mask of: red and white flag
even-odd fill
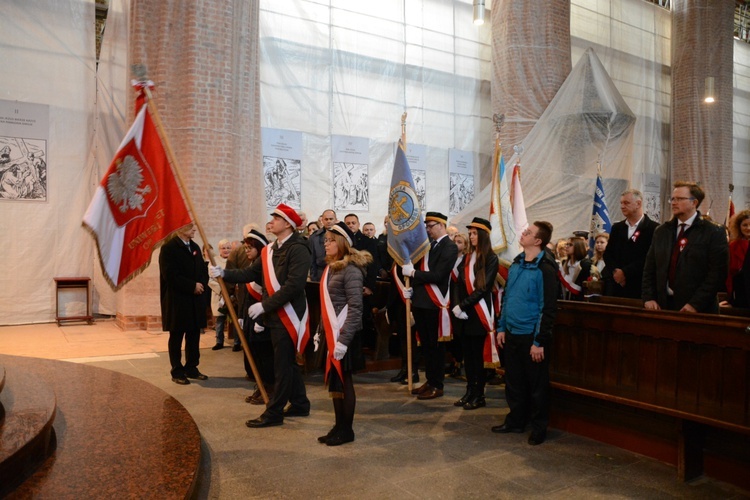
[[[95,238],[104,275],[109,284],[116,291],[146,268],[149,264],[153,250],[162,244],[169,234],[191,222],[191,218],[168,160],[163,144],[141,94],[135,104],[140,107],[133,124],[120,145],[83,218],[83,224]]]

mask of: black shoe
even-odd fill
[[[224,348],[224,345],[218,343],[212,347],[212,350],[217,351],[215,350],[220,350]]]
[[[336,446],[344,444],[350,442],[354,441],[355,436],[352,429],[341,429],[329,436],[325,442],[326,446]]]
[[[262,428],[266,427],[279,426],[283,424],[283,420],[273,420],[265,416],[261,416],[261,417],[254,419],[246,421],[245,425],[250,428]]]
[[[467,389],[466,393],[458,400],[453,403],[455,407],[461,407],[465,405],[469,400],[471,397],[470,391]]]
[[[528,444],[534,446],[541,444],[545,441],[546,437],[546,432],[532,432],[528,439]]]
[[[285,409],[284,409],[283,413],[284,417],[304,417],[309,416],[310,412],[309,408],[307,410],[296,408],[291,405]]]
[[[319,443],[326,443],[328,439],[332,436],[338,431],[338,427],[334,425],[334,426],[326,435],[318,437],[317,439]]]
[[[189,374],[188,373],[187,378],[201,380],[207,380],[208,378],[209,377],[199,372],[195,372],[194,374]]]
[[[234,352],[238,352],[242,350],[242,348],[241,344],[235,344],[234,346],[233,344],[232,351]]]
[[[492,427],[491,430],[494,433],[500,433],[504,434],[509,433],[523,433],[525,429],[516,427],[511,427],[504,423],[504,424]]]
[[[406,379],[407,375],[407,373],[405,369],[401,369],[395,376],[390,379],[391,382],[399,382],[403,383]]]
[[[482,407],[486,407],[486,400],[484,396],[479,396],[471,399],[464,404],[463,407],[466,410],[473,410]]]
[[[419,376],[417,372],[414,372],[412,376],[412,383],[418,383],[420,380]],[[408,385],[408,382],[405,376],[404,378],[401,382],[402,385]]]
[[[190,382],[187,378],[183,376],[184,377],[172,377],[172,381],[177,384],[182,385],[188,385],[191,383]]]

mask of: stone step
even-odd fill
[[[196,423],[187,411],[176,399],[157,387],[134,377],[84,364],[34,358],[0,355],[0,365],[4,365],[10,375],[16,367],[33,373],[44,380],[35,383],[55,393],[57,408],[54,424],[57,446],[52,456],[10,493],[9,499],[44,498],[191,498],[195,489],[201,458],[201,440]],[[9,388],[15,383],[9,376]]]
[[[22,368],[6,366],[3,370],[3,389],[0,395],[0,405],[4,414],[0,422],[0,479],[0,498],[11,491],[34,473],[55,449],[55,436],[53,426],[56,410],[56,399],[53,391],[44,380],[32,371]]]

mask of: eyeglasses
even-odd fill
[[[688,200],[695,200],[695,198],[693,197],[671,197],[669,200],[671,203],[683,201]]]
[[[536,235],[532,234],[532,230],[529,228],[528,228],[521,233],[521,234],[525,236],[531,235],[532,236],[535,238],[536,238]]]
[[[335,239],[329,238],[324,238],[324,244],[330,243],[334,243],[335,241]]]
[[[439,224],[437,223],[426,223],[425,225],[427,229],[431,229]]]

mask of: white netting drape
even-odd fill
[[[0,259],[0,325],[52,321],[55,316],[55,277],[90,276],[93,251],[90,237],[81,227],[81,219],[93,191],[89,183],[88,155],[93,137],[93,116],[95,64],[94,0],[65,0],[45,1],[7,0],[2,3],[0,51],[3,67],[0,77],[0,100],[49,105],[49,123],[47,153],[47,201],[0,200],[0,232],[3,238]],[[64,315],[77,315],[86,309],[82,298],[78,295],[63,300],[61,310]]]
[[[599,6],[599,10],[590,10],[587,3],[573,1],[571,8],[571,35],[573,70],[543,114],[521,144],[525,150],[521,158],[522,186],[529,221],[548,220],[556,227],[552,238],[568,237],[576,230],[589,230],[598,165],[600,161],[607,204],[612,222],[620,220],[619,194],[627,188],[659,191],[645,194],[653,202],[646,205],[647,211],[658,220],[669,168],[669,136],[668,132],[670,93],[669,64],[669,11],[639,0],[623,1],[622,12],[611,12],[609,6]],[[490,192],[489,185],[455,221],[461,223],[476,215],[487,216]],[[504,145],[506,164],[513,165],[517,159],[509,145]],[[632,22],[626,23],[616,16],[627,10]]]
[[[373,221],[381,230],[394,158],[394,146],[401,134],[400,119],[403,112],[408,111],[406,130],[408,143],[426,145],[426,180],[427,194],[426,209],[447,212],[449,190],[448,159],[450,147],[473,152],[477,185],[480,168],[488,166],[492,140],[489,98],[489,26],[478,27],[472,24],[472,6],[470,1],[432,0],[389,0],[370,2],[296,0],[285,2],[266,0],[261,3],[261,99],[263,127],[304,132],[302,161],[301,206],[312,221],[325,209],[333,206],[331,136],[338,135],[369,138],[369,211],[358,211],[360,222]]]

